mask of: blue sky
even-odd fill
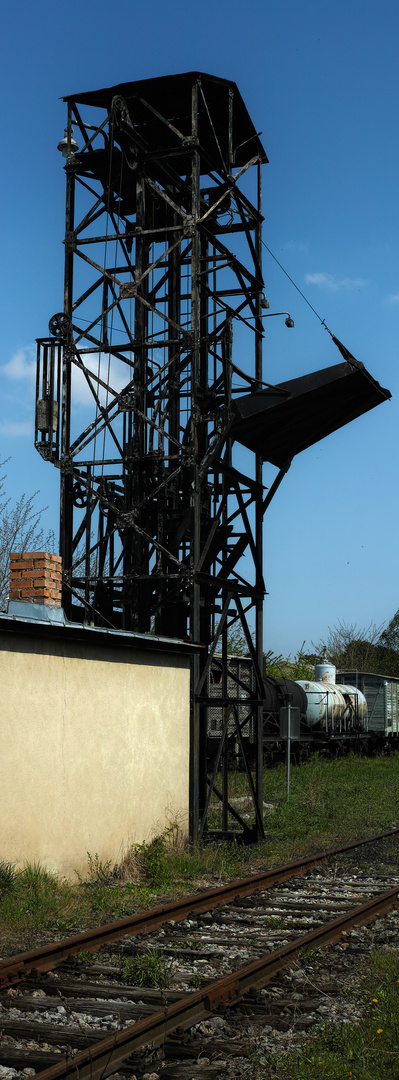
[[[64,173],[57,147],[66,122],[61,96],[129,80],[198,69],[236,81],[271,161],[264,171],[264,240],[330,328],[394,398],[297,457],[267,513],[265,527],[265,576],[269,594],[265,606],[265,646],[287,656],[321,638],[339,619],[362,626],[387,623],[399,606],[397,485],[399,413],[398,374],[399,290],[398,208],[399,142],[397,135],[399,6],[395,0],[294,0],[237,2],[174,0],[141,5],[121,0],[114,8],[103,0],[70,0],[66,6],[44,0],[22,1],[4,16],[1,57],[3,166],[1,174],[2,214],[0,389],[0,458],[12,457],[6,468],[10,497],[39,490],[39,504],[47,504],[46,525],[58,527],[58,472],[42,461],[33,446],[35,337],[46,336],[49,317],[63,306]],[[288,332],[282,318],[265,321],[264,378],[278,382],[341,361],[328,334],[266,251],[263,270],[271,311],[289,310],[296,326]],[[271,483],[276,470],[265,467],[265,481]]]

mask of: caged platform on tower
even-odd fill
[[[262,380],[263,317],[267,308],[262,273],[261,170],[268,157],[235,83],[195,72],[128,83],[66,97],[67,126],[59,147],[65,158],[66,204],[64,306],[49,322],[50,336],[38,340],[36,448],[61,470],[60,550],[63,567],[63,608],[71,620],[201,642],[205,648],[193,658],[191,752],[191,836],[207,832],[211,794],[222,803],[222,834],[227,835],[233,819],[247,841],[263,837],[262,744],[262,629],[263,615],[262,524],[264,511],[307,430],[307,445],[389,397],[345,349],[343,363],[312,376],[270,389]],[[233,708],[252,804],[250,823],[229,802],[225,743],[223,733],[211,776],[206,773],[206,735],[209,667],[217,651],[223,664],[222,709]],[[228,635],[239,628],[256,672],[243,719],[241,689],[228,678]],[[275,461],[281,471],[267,497],[262,482],[262,460]],[[241,733],[249,723],[253,733],[255,770],[247,762]],[[309,434],[317,414],[314,438]],[[331,383],[335,396],[329,407]]]

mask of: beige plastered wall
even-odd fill
[[[38,860],[44,867],[70,878],[87,872],[87,851],[103,860],[120,861],[130,844],[148,841],[176,819],[187,830],[189,790],[189,658],[173,654],[98,647],[4,634],[0,638],[1,734],[0,772],[2,799],[0,858],[19,864]]]

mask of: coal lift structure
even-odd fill
[[[61,469],[60,551],[63,562],[63,606],[68,618],[101,626],[188,639],[203,646],[193,658],[190,799],[191,836],[207,833],[211,794],[222,802],[222,833],[227,836],[232,818],[247,841],[263,837],[262,658],[263,595],[262,528],[263,514],[294,454],[390,396],[338,342],[345,362],[274,388],[262,382],[263,317],[267,308],[262,273],[261,170],[267,156],[235,83],[197,72],[127,83],[66,97],[67,126],[59,147],[65,158],[66,190],[64,309],[49,320],[50,336],[38,340],[37,396],[35,444],[40,454]],[[222,715],[235,715],[237,747],[241,750],[254,810],[249,824],[229,802],[225,722],[211,776],[207,774],[205,749],[210,667],[215,652],[222,656]],[[239,626],[253,662],[254,680],[243,720],[241,688],[228,677],[228,633]],[[262,482],[263,459],[278,465],[279,474],[267,495]],[[253,760],[247,761],[242,738],[245,725],[251,725]]]

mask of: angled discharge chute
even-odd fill
[[[332,338],[345,358],[344,362],[277,385],[234,399],[235,418],[230,430],[231,436],[251,450],[259,453],[264,460],[270,462],[280,468],[297,454],[391,397],[390,392],[382,387],[337,339]]]

